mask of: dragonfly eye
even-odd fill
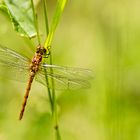
[[[36,51],[36,53],[40,53],[41,49],[41,47],[42,46],[38,45]]]
[[[43,54],[46,54],[46,50],[43,46],[42,50]]]
[[[46,49],[40,45],[39,44],[36,50],[36,53],[40,53],[42,55],[46,53]]]

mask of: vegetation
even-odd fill
[[[50,140],[55,139],[60,140],[83,140],[87,139],[94,140],[139,140],[140,136],[139,132],[140,126],[140,109],[139,111],[140,102],[139,73],[140,67],[139,58],[140,60],[139,49],[140,42],[139,39],[140,28],[139,6],[140,2],[136,1],[127,1],[129,0],[119,1],[112,0],[106,1],[91,0],[85,1],[72,1],[58,0],[57,2],[44,0],[24,1],[13,0],[12,7],[9,0],[5,0],[6,5],[0,4],[0,22],[1,20],[0,31],[0,40],[1,44],[17,51],[31,58],[38,43],[44,45],[46,49],[51,51],[51,55],[48,60],[48,63],[71,66],[89,68],[94,71],[94,79],[91,81],[92,87],[86,90],[80,89],[71,91],[67,90],[57,91],[49,89],[34,81],[25,115],[22,121],[18,120],[19,111],[26,85],[17,81],[10,81],[4,78],[0,78],[0,140],[9,140],[13,139],[20,140],[24,139],[35,140]],[[25,13],[20,12],[25,7]],[[18,10],[13,6],[19,5]],[[54,126],[58,126],[59,129],[54,129]],[[8,73],[5,69],[5,75]],[[22,17],[24,20],[19,19]],[[14,31],[12,27],[14,25]]]

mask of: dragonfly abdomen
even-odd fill
[[[24,100],[22,106],[22,107],[19,118],[21,120],[23,116],[24,112],[27,102],[29,94],[33,80],[36,74],[39,69],[40,63],[41,65],[42,57],[42,56],[45,52],[45,48],[44,48],[39,45],[37,48],[36,52],[33,58],[32,57],[32,61],[30,65],[30,71],[28,83],[26,90],[25,97],[24,95]]]
[[[20,112],[19,120],[21,120],[23,116],[24,112],[27,102],[27,101],[31,87],[35,74],[34,76],[30,76],[28,82],[27,89],[26,87],[26,92],[24,96],[24,100],[22,104],[22,108]]]

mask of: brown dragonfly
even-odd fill
[[[92,78],[92,73],[90,70],[86,69],[79,68],[65,67],[55,65],[51,65],[42,62],[42,59],[45,58],[46,51],[45,48],[40,45],[38,45],[35,53],[32,59],[30,59],[22,55],[15,51],[1,45],[0,46],[0,69],[5,69],[7,73],[8,70],[9,74],[4,74],[2,70],[0,71],[0,75],[12,79],[22,81],[28,81],[25,94],[24,99],[20,113],[19,119],[21,120],[23,116],[25,108],[29,94],[33,80],[35,79],[37,81],[50,88],[52,88],[52,82],[46,83],[46,78],[50,81],[53,79],[54,83],[56,89],[71,89],[86,88],[90,87],[90,84],[89,79]],[[52,72],[53,69],[53,74]]]

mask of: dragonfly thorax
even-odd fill
[[[37,74],[35,73],[39,70],[40,62],[41,64],[43,54],[47,51],[46,50],[43,46],[42,48],[41,45],[38,45],[36,52],[33,58],[32,57],[32,61],[30,65],[30,72],[34,73]]]

